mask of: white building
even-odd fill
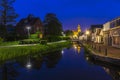
[[[111,42],[109,38],[110,38],[109,32],[110,28],[110,22],[108,22],[104,24],[103,27],[103,39],[104,45],[111,45]]]

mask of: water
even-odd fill
[[[85,49],[79,46],[75,46],[75,44],[72,48],[66,49],[68,48],[60,50],[62,51],[57,51],[53,53],[49,53],[45,55],[38,54],[34,55],[30,55],[21,57],[10,61],[8,63],[8,61],[2,65],[1,64],[0,71],[0,80],[119,80],[120,78],[120,70],[118,67],[110,66],[98,61],[94,61],[90,60],[90,57],[86,56],[84,50]]]

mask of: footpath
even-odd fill
[[[23,45],[10,45],[4,46],[0,46],[0,48],[7,48],[12,47],[25,46],[34,46],[39,44],[25,44]],[[57,43],[66,42],[66,40],[61,40],[63,41],[51,42],[50,42],[46,44],[50,44]]]

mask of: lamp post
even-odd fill
[[[64,32],[61,32],[62,36],[65,37],[65,36]]]
[[[28,32],[28,37],[30,37],[30,31],[31,27],[29,26],[26,27],[26,28]]]
[[[86,34],[87,39],[86,39],[88,42],[88,35],[90,34],[89,30],[86,30],[85,34]]]

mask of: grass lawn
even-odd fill
[[[39,53],[43,54],[54,51],[58,50],[64,47],[69,47],[71,44],[72,43],[68,41],[66,42],[55,43],[51,44],[43,45],[40,44],[32,46],[24,46],[12,47],[8,47],[0,48],[0,61],[8,60],[13,58],[22,56],[27,55],[33,53],[31,54]]]
[[[0,46],[5,46],[14,45],[18,45],[19,43],[19,41],[14,41],[12,42],[4,42],[0,43]]]

